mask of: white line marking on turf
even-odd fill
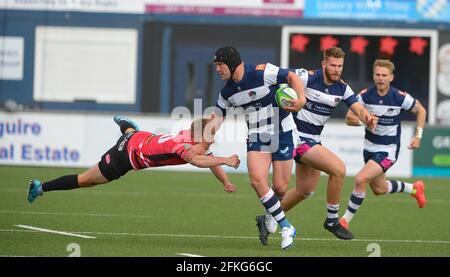
[[[89,239],[95,239],[96,237],[89,236],[72,233],[60,231],[51,230],[49,229],[41,228],[25,225],[13,225],[22,228],[44,232],[52,233],[64,235],[77,237]]]
[[[185,253],[176,253],[177,255],[191,257],[205,257],[200,255],[195,254]]]
[[[48,212],[42,211],[44,212],[30,211],[16,211],[4,210],[0,210],[0,214],[20,214],[31,215],[35,214],[42,215],[51,215],[72,216],[81,216],[102,217],[115,217],[136,218],[153,218],[156,216],[150,215],[144,215],[116,214],[94,213],[76,213],[54,212]]]
[[[75,194],[98,195],[106,196],[110,195],[114,196],[118,195],[122,196],[139,197],[143,197],[148,198],[149,196],[158,197],[178,197],[180,196],[186,198],[186,197],[199,198],[230,198],[229,194],[204,193],[174,192],[149,192],[141,191],[137,192],[121,191],[106,191],[102,190],[97,191],[87,190],[77,190],[72,192]],[[384,202],[397,203],[395,202],[404,203],[409,203],[407,202],[415,203],[415,199],[407,197],[403,198],[393,197],[394,198],[386,197],[371,197],[370,195],[369,201]],[[427,199],[427,203],[440,204],[448,204],[448,200],[440,198],[433,198],[431,199]],[[24,193],[24,189],[8,188],[0,188],[0,192]],[[247,199],[250,198],[254,199],[254,195],[248,194],[233,194],[231,198],[243,198]],[[322,201],[327,200],[325,196],[316,195],[307,201]]]
[[[226,236],[212,235],[190,234],[171,234],[149,233],[126,233],[104,232],[97,232],[79,231],[75,232],[80,234],[101,235],[124,236],[139,236],[162,237],[175,237],[208,238],[231,239],[257,239],[257,237],[245,236]],[[450,241],[434,240],[406,240],[384,239],[352,239],[354,240],[345,241],[342,243],[361,242],[376,242],[399,243],[420,243],[443,244],[450,244]],[[295,239],[298,241],[335,241],[337,242],[341,240],[333,238],[310,238],[303,237]],[[32,231],[25,230],[7,229],[0,229],[0,232],[34,232]],[[280,237],[274,237],[275,240],[280,240]]]
[[[40,257],[38,256],[32,256],[18,255],[2,255],[4,254],[0,255],[0,257]]]

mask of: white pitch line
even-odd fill
[[[89,239],[95,239],[96,237],[89,236],[72,233],[60,231],[51,230],[49,229],[41,228],[25,225],[14,225],[14,226],[27,229],[34,230],[42,232],[52,233],[64,235],[77,237]]]
[[[32,256],[18,255],[5,255],[1,254],[0,257],[40,257],[38,256]]]
[[[80,234],[100,235],[123,236],[138,236],[161,237],[170,237],[205,238],[232,239],[257,239],[257,237],[247,236],[222,236],[218,235],[184,234],[172,234],[150,233],[133,233],[101,232],[75,231]],[[450,241],[434,240],[405,240],[383,239],[352,239],[354,240],[342,241],[343,243],[360,242],[375,242],[398,243],[419,243],[442,244],[450,244]],[[335,241],[337,242],[341,240],[333,238],[316,238],[298,237],[296,241]],[[21,232],[26,231],[11,229],[0,229],[0,232]],[[275,240],[280,240],[280,237],[274,237]]]
[[[0,210],[0,214],[13,214],[34,215],[49,215],[70,216],[78,216],[99,217],[115,217],[136,218],[152,218],[156,217],[153,215],[149,215],[117,214],[94,213],[75,213],[69,212],[71,213],[61,212],[49,212],[41,211],[43,212],[35,211],[22,211],[4,210]]]
[[[200,255],[195,254],[185,253],[176,253],[177,255],[191,257],[205,257]]]

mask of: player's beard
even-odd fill
[[[338,78],[334,78],[332,74],[331,76],[331,73],[325,68],[324,72],[326,77],[328,81],[333,82],[335,82],[339,80],[341,75],[339,73],[337,77]]]

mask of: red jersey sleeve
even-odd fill
[[[173,153],[175,153],[183,159],[185,159],[187,155],[191,152],[191,144],[185,143],[179,143],[174,146]]]

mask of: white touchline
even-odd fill
[[[195,254],[185,253],[176,253],[177,255],[191,257],[205,257],[200,255]]]
[[[59,234],[64,235],[77,237],[89,239],[95,239],[96,237],[84,235],[76,234],[67,232],[51,230],[49,229],[41,228],[25,225],[13,225],[15,226],[27,229],[39,231],[44,232]]]

